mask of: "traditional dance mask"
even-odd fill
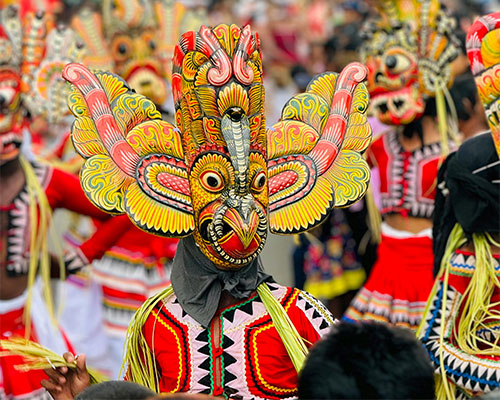
[[[435,95],[436,90],[441,90],[451,83],[451,72],[450,63],[458,54],[456,39],[454,35],[455,21],[447,16],[442,9],[438,0],[382,0],[376,3],[380,15],[377,20],[369,22],[364,29],[364,40],[361,50],[361,58],[368,68],[368,88],[371,98],[373,111],[382,123],[394,125],[405,125],[422,116],[425,108],[425,99]]]
[[[467,38],[467,51],[472,70],[478,90],[480,99],[484,107],[488,123],[492,133],[497,153],[500,158],[500,11],[481,17],[473,24],[469,30]]]
[[[3,161],[13,159],[18,156],[22,138],[21,122],[22,123],[21,105],[29,111],[32,116],[39,116],[45,119],[50,123],[55,123],[67,114],[65,100],[69,93],[69,88],[61,77],[62,70],[67,63],[81,59],[84,49],[72,30],[61,26],[56,28],[53,26],[51,16],[43,13],[27,13],[22,22],[17,9],[13,6],[0,10],[0,129],[1,139],[0,156]]]
[[[255,259],[263,248],[269,226],[272,232],[283,234],[297,233],[313,228],[326,218],[332,207],[341,207],[356,201],[364,194],[369,180],[369,169],[361,154],[369,146],[371,131],[365,116],[368,100],[366,88],[360,83],[366,76],[365,67],[356,63],[348,66],[341,74],[327,73],[312,81],[307,92],[290,99],[283,111],[281,121],[268,131],[265,127],[261,56],[258,36],[252,34],[249,26],[241,29],[233,25],[220,25],[213,29],[202,27],[199,32],[187,32],[182,36],[174,54],[172,82],[176,111],[177,128],[159,119],[160,115],[151,101],[131,91],[121,79],[109,73],[91,73],[80,64],[67,65],[63,76],[77,88],[69,99],[70,107],[77,118],[72,129],[73,142],[78,152],[87,160],[81,172],[82,187],[96,205],[108,212],[127,213],[137,226],[152,233],[180,237],[192,234],[201,251],[221,269],[239,268]]]
[[[159,36],[162,29],[159,23],[164,16],[158,14],[153,1],[149,0],[144,1],[134,0],[105,0],[103,4],[103,17],[105,37],[109,43],[111,55],[115,65],[114,71],[126,80],[129,85],[140,93],[148,97],[156,104],[160,105],[165,102],[167,95],[165,61],[164,63],[162,44]]]
[[[22,30],[17,11],[14,7],[9,7],[0,10],[0,162],[8,161],[17,157],[22,140],[22,133],[20,128],[21,68],[21,56]]]

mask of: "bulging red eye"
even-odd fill
[[[399,74],[407,70],[412,66],[412,62],[406,55],[394,53],[385,57],[385,63],[388,70],[393,74]]]
[[[206,171],[201,174],[200,179],[203,186],[207,191],[216,192],[221,191],[224,187],[224,180],[222,176],[216,171],[210,170],[211,171]]]
[[[267,179],[266,174],[264,171],[260,171],[254,178],[252,184],[252,189],[258,192],[260,192],[264,189],[266,182]]]

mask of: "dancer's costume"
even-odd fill
[[[377,138],[370,147],[367,156],[370,165],[379,167],[381,189],[382,215],[393,214],[432,219],[436,177],[442,154],[447,152],[449,146],[446,130],[445,114],[443,92],[451,79],[450,62],[458,55],[453,32],[455,24],[442,10],[438,0],[410,1],[388,0],[379,3],[380,18],[368,25],[361,55],[369,70],[368,83],[374,113],[384,123],[399,126],[414,123],[423,115],[426,103],[432,96],[436,98],[442,143],[427,144],[412,152],[405,151],[398,140],[398,132],[394,130]],[[415,329],[419,324],[433,281],[432,270],[433,260],[431,230],[414,233],[394,229],[383,222],[382,227],[382,239],[378,249],[378,258],[365,285],[354,300],[344,316],[345,320],[377,320]]]
[[[40,115],[54,122],[64,108],[64,100],[68,93],[68,87],[61,77],[61,70],[66,63],[76,60],[82,49],[78,44],[72,31],[64,27],[51,28],[49,15],[28,13],[22,23],[17,9],[13,7],[0,9],[0,94],[3,104],[0,120],[0,155],[2,165],[20,158],[26,181],[21,189],[8,205],[1,208],[1,232],[0,265],[8,279],[28,277],[28,287],[20,296],[0,301],[0,334],[2,339],[18,336],[26,336],[58,352],[72,350],[71,345],[51,318],[53,314],[50,289],[51,266],[47,247],[51,210],[55,208],[65,208],[103,220],[110,220],[109,216],[98,209],[89,202],[81,188],[78,178],[39,162],[26,160],[20,156],[23,122],[22,107],[28,108],[32,115]],[[1,356],[0,361],[0,398],[44,398],[48,395],[39,383],[46,375],[41,371],[19,372],[15,366],[23,363],[22,358],[15,356]],[[104,227],[100,234],[79,248],[75,248],[64,256],[64,271],[66,275],[74,272],[102,253],[110,232]],[[7,183],[1,189],[8,191]]]
[[[172,81],[178,129],[162,119],[151,101],[131,91],[120,78],[105,72],[93,74],[79,64],[67,65],[64,76],[77,88],[70,99],[70,107],[77,118],[72,133],[77,151],[87,159],[81,174],[83,188],[94,203],[107,212],[126,213],[138,227],[159,235],[182,237],[173,263],[171,287],[149,299],[136,314],[130,328],[126,357],[127,377],[160,392],[186,391],[210,393],[238,398],[292,398],[296,396],[296,376],[309,346],[328,330],[333,321],[328,311],[307,293],[275,284],[263,270],[258,256],[264,245],[268,226],[273,233],[292,234],[312,228],[326,218],[331,208],[355,202],[365,192],[369,179],[369,169],[361,154],[370,143],[371,131],[364,114],[368,103],[367,90],[361,82],[367,74],[360,64],[351,64],[341,74],[327,73],[316,78],[305,93],[292,98],[285,107],[281,121],[268,131],[265,127],[261,61],[258,37],[247,27],[220,25],[183,34],[175,50]]]
[[[464,142],[457,152],[449,157],[440,172],[438,185],[440,189],[436,198],[435,241],[437,281],[428,304],[429,309],[420,329],[420,337],[429,353],[438,375],[437,394],[438,399],[465,398],[500,389],[500,254],[492,254],[491,245],[495,243],[490,234],[500,234],[500,127],[496,115],[500,101],[500,55],[500,12],[479,18],[470,28],[467,40],[468,51],[472,69],[493,135],[485,133]],[[459,248],[467,242],[472,243],[475,251],[465,251]]]

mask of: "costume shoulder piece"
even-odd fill
[[[467,50],[472,72],[478,89],[480,99],[485,109],[486,117],[492,133],[497,153],[500,158],[500,124],[499,120],[500,116],[500,11],[481,17],[473,24],[469,30],[467,38]]]
[[[369,168],[361,156],[371,140],[371,131],[365,116],[368,99],[366,88],[361,83],[366,77],[365,67],[355,62],[339,74],[328,73],[318,77],[309,85],[308,92],[290,99],[283,112],[282,121],[269,131],[265,128],[260,40],[248,26],[241,29],[234,25],[220,25],[212,29],[202,26],[199,31],[184,33],[174,51],[172,81],[177,128],[162,120],[152,101],[131,91],[123,80],[107,72],[93,74],[82,65],[69,64],[63,76],[76,87],[69,101],[71,110],[77,118],[72,129],[72,138],[78,152],[87,159],[81,173],[82,186],[91,200],[103,210],[114,213],[126,213],[138,227],[156,234],[179,237],[192,234],[203,254],[222,269],[239,268],[253,261],[264,247],[268,225],[273,232],[289,234],[313,228],[325,218],[332,207],[343,207],[359,199],[364,193],[369,180]]]

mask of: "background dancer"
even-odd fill
[[[353,301],[344,318],[351,321],[364,320],[376,320],[416,329],[421,319],[425,304],[433,283],[432,269],[433,261],[431,232],[436,178],[439,164],[451,146],[448,139],[443,94],[451,80],[450,62],[458,55],[454,35],[455,23],[445,14],[437,0],[428,0],[417,2],[391,0],[380,3],[380,17],[368,24],[362,48],[362,58],[369,70],[368,87],[371,97],[372,110],[382,122],[396,127],[374,140],[368,152],[367,158],[370,164],[379,167],[382,213],[384,220],[382,227],[382,239],[378,249],[378,258],[365,285]]]

